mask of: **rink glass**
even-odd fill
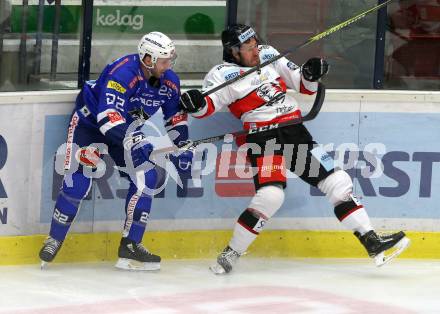
[[[289,56],[296,64],[301,64],[311,57],[324,56],[330,64],[330,71],[324,81],[328,88],[361,89],[373,88],[374,73],[382,73],[383,87],[387,89],[440,90],[440,3],[436,0],[396,0],[389,6],[385,26],[384,53],[375,60],[377,23],[377,14],[372,14],[350,26]],[[220,63],[222,58],[220,35],[226,20],[226,0],[186,1],[94,0],[90,78],[95,79],[107,63],[125,54],[136,53],[137,42],[144,33],[157,30],[169,35],[175,42],[179,56],[174,69],[181,77],[184,85],[197,84],[213,65]],[[77,89],[80,37],[82,17],[81,0],[48,1],[44,0],[1,0],[0,8],[0,91]],[[337,0],[238,0],[237,21],[252,25],[267,43],[282,51],[301,43],[308,38],[377,4],[377,0]]]

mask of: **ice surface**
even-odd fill
[[[147,313],[151,314],[166,313],[303,313],[324,313],[440,313],[440,261],[396,260],[381,268],[375,267],[372,260],[362,259],[256,259],[243,257],[230,275],[216,276],[208,270],[212,260],[182,260],[162,261],[162,270],[155,272],[132,272],[117,270],[109,263],[50,264],[44,271],[37,265],[0,267],[0,313],[96,313]]]

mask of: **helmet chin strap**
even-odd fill
[[[154,64],[151,65],[153,66],[148,66],[147,63],[146,65],[142,59],[141,62],[145,67],[145,68],[151,72],[151,71],[154,67]]]
[[[153,75],[152,71],[154,68],[154,63],[152,66],[148,66],[143,60],[140,60],[141,64],[145,67],[145,70],[147,70],[149,74],[149,77],[152,77]]]
[[[141,59],[141,64],[144,66],[146,71],[148,71],[148,75],[149,74],[147,78],[149,85],[153,86],[154,87],[159,87],[160,83],[160,79],[153,75],[152,71],[154,67],[155,66],[147,66]]]

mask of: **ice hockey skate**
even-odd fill
[[[122,238],[120,244],[118,251],[118,255],[119,259],[115,265],[116,268],[127,270],[150,271],[159,270],[161,258],[160,257],[149,252],[141,243],[137,243],[127,238]]]
[[[60,249],[62,245],[63,241],[59,241],[49,236],[48,236],[44,242],[43,246],[39,252],[39,256],[41,260],[41,269],[45,268],[48,263],[53,261],[53,260]]]
[[[357,231],[355,234],[366,249],[370,257],[374,258],[376,266],[380,267],[399,255],[409,246],[410,242],[403,231],[388,235],[384,235],[380,236],[372,230],[361,236]]]
[[[236,264],[241,254],[240,254],[228,246],[219,254],[218,258],[217,256],[217,261],[215,265],[210,266],[210,269],[213,273],[218,274],[225,274],[230,272],[235,264]]]

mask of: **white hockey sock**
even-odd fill
[[[270,185],[260,188],[252,199],[248,207],[240,216],[235,225],[232,239],[230,241],[229,245],[232,249],[241,254],[245,252],[253,241],[255,240],[257,236],[263,229],[266,223],[275,213],[281,206],[284,200],[284,192],[282,187],[277,185]]]
[[[229,245],[232,249],[241,254],[243,254],[254,240],[255,240],[258,234],[255,234],[251,232],[245,228],[237,222],[235,225],[233,235],[231,241],[230,239]]]
[[[366,211],[362,206],[354,211],[344,218],[341,222],[344,226],[348,228],[358,232],[362,235],[371,230],[373,230],[372,224]]]

